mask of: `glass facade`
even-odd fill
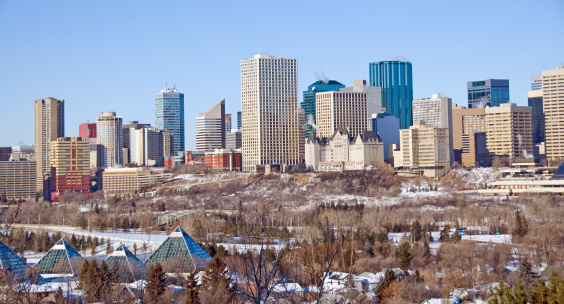
[[[306,126],[305,129],[305,138],[309,138],[312,128],[311,123],[316,123],[316,105],[315,94],[319,92],[336,91],[340,90],[341,88],[345,88],[345,86],[339,82],[332,80],[326,81],[318,81],[314,83],[309,86],[307,91],[303,91],[303,100],[300,104],[301,108],[303,108],[305,113]]]
[[[532,107],[532,118],[533,144],[538,144],[545,141],[545,117],[543,109],[543,98],[540,94],[534,97],[528,96],[528,106]]]
[[[155,95],[155,126],[160,129],[169,131],[173,136],[173,151],[170,153],[173,154],[179,151],[185,151],[185,133],[184,110],[184,93],[178,93],[175,88],[169,88],[167,87],[159,93]]]
[[[11,272],[15,277],[19,279],[25,277],[25,264],[23,260],[10,248],[4,243],[0,240],[0,270],[7,270]]]
[[[142,278],[144,273],[143,264],[135,255],[122,244],[121,243],[112,254],[106,259],[106,263],[109,271],[116,281],[120,283],[129,283],[133,282]]]
[[[391,113],[400,119],[400,129],[408,129],[412,124],[412,109],[413,93],[412,66],[411,62],[403,61],[381,61],[370,63],[369,67],[370,81],[370,86],[381,87],[382,91],[382,109],[385,109],[387,113]]]
[[[76,270],[72,266],[71,260],[83,257],[69,244],[63,239],[62,239],[57,242],[41,260],[36,265],[40,274],[77,274]]]
[[[510,102],[509,93],[509,80],[505,79],[486,79],[481,81],[470,81],[467,83],[468,95],[468,108],[475,108],[496,107],[502,104]]]

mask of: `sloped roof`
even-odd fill
[[[327,82],[321,81],[323,80],[319,80],[309,85],[312,86],[329,85],[340,85],[344,86],[343,84],[337,81],[333,80],[328,80]]]
[[[63,239],[60,239],[49,251],[37,264],[38,269],[40,274],[69,274],[73,275],[77,273],[76,269],[72,268],[71,259],[76,258],[82,258],[82,256],[69,244]]]
[[[166,262],[175,264],[174,267],[179,271],[185,273],[204,266],[212,259],[210,255],[191,238],[179,225],[173,231],[169,236],[149,257],[145,262],[145,266],[151,266],[157,263],[162,263]]]
[[[130,283],[135,281],[141,279],[143,271],[143,263],[129,250],[121,243],[106,259],[106,263],[111,274],[115,276],[120,283]]]
[[[564,162],[557,170],[551,178],[551,180],[564,180]]]
[[[379,135],[372,131],[365,130],[365,131],[358,135],[364,143],[370,140],[373,140],[381,142],[382,141]]]
[[[25,274],[25,264],[22,258],[17,255],[13,250],[0,240],[0,269],[8,270],[13,273],[16,278],[22,278]]]

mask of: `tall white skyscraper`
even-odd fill
[[[122,121],[122,117],[117,117],[115,112],[103,112],[102,117],[98,117],[96,122],[97,126],[97,143],[101,145],[100,150],[102,162],[101,166],[106,168],[124,164],[123,163],[123,140]]]
[[[542,86],[543,110],[545,118],[545,129],[546,151],[546,155],[548,159],[559,159],[564,158],[564,121],[562,118],[562,112],[564,108],[564,94],[562,93],[564,90],[564,66],[560,66],[555,69],[542,71]]]
[[[155,126],[160,129],[169,131],[173,136],[174,143],[173,144],[173,153],[175,154],[181,151],[185,151],[185,133],[184,110],[184,94],[178,92],[174,87],[172,88],[167,87],[159,93],[155,94]]]
[[[268,55],[260,54],[251,59],[241,60],[241,90],[242,112],[242,137],[243,171],[257,171],[257,166],[270,165],[296,165],[299,161],[299,127],[297,81],[297,59],[286,59],[281,55]]]
[[[225,100],[223,100],[205,112],[200,114],[196,119],[196,150],[201,151],[225,148],[226,141],[225,114]]]

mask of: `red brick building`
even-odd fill
[[[97,137],[96,128],[96,123],[84,123],[79,125],[79,137],[86,138],[95,138]]]
[[[216,149],[212,152],[207,152],[205,155],[204,162],[205,166],[209,167],[215,170],[222,171],[241,171],[242,165],[242,154],[239,149]]]

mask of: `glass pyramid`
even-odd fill
[[[10,248],[4,243],[0,240],[0,269],[5,270],[9,270],[16,278],[20,279],[25,276],[25,264],[22,258],[21,258]]]
[[[37,264],[38,269],[40,274],[67,274],[76,275],[76,267],[73,267],[73,262],[77,259],[81,259],[82,257],[74,248],[63,239],[60,239],[49,251]]]
[[[149,267],[155,264],[160,263],[163,267],[164,271],[170,273],[187,273],[199,268],[205,267],[208,262],[212,259],[210,255],[191,238],[179,225],[169,236],[149,257],[145,262],[145,266]]]
[[[551,178],[551,180],[564,180],[564,164],[562,164],[557,170]]]
[[[119,283],[130,283],[138,280],[142,278],[143,274],[143,263],[129,250],[122,244],[117,247],[112,254],[107,257],[106,262],[109,272],[113,276],[115,281]]]

